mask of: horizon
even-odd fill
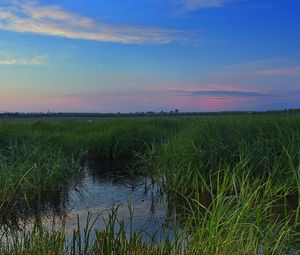
[[[297,16],[300,10],[300,2],[289,0],[284,1],[260,0],[144,0],[137,3],[130,0],[119,1],[92,0],[88,2],[81,0],[2,0],[0,6],[0,112],[18,112],[101,113],[163,111],[167,112],[177,109],[181,112],[200,112],[268,111],[300,108],[300,20]]]
[[[100,115],[98,116],[105,115],[185,115],[185,114],[189,115],[193,115],[212,114],[212,115],[217,114],[231,114],[240,113],[244,114],[253,113],[253,114],[258,113],[268,113],[272,112],[277,113],[295,113],[300,111],[300,108],[287,108],[281,109],[277,109],[269,110],[268,109],[264,110],[252,110],[254,111],[249,110],[215,111],[181,111],[178,109],[167,111],[162,110],[160,111],[144,111],[122,112],[80,112],[53,112],[49,111],[45,112],[14,112],[4,111],[0,112],[0,116],[5,115],[22,115],[20,116],[27,115],[63,115]]]

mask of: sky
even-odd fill
[[[178,109],[182,112],[193,111],[224,111],[273,110],[289,108],[300,108],[300,0],[87,0],[0,0],[0,112],[118,112],[167,111]]]

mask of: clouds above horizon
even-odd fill
[[[48,63],[48,55],[35,55],[31,57],[25,57],[15,56],[7,54],[0,54],[0,65],[5,65],[10,66],[17,65],[21,65],[25,66],[26,65],[33,66],[44,65]]]
[[[283,90],[277,91],[252,89],[248,87],[243,89],[238,86],[215,84],[198,84],[188,88],[184,88],[174,85],[158,85],[151,88],[128,87],[120,89],[96,89],[93,91],[67,91],[59,93],[51,92],[47,92],[43,89],[38,90],[20,89],[16,90],[8,88],[4,94],[0,94],[0,109],[5,110],[12,109],[16,111],[23,109],[23,111],[45,111],[49,110],[53,111],[92,112],[114,112],[157,111],[167,111],[177,109],[181,111],[220,111],[273,109],[288,108],[297,103],[300,95],[300,90],[287,91]],[[23,100],[16,100],[21,97]],[[12,102],[18,102],[13,104]]]
[[[252,74],[255,76],[270,77],[274,77],[281,76],[281,77],[288,76],[286,77],[293,76],[300,76],[300,67],[295,67],[279,68],[273,69],[261,70],[257,71],[253,71]]]
[[[59,102],[72,102],[85,105],[91,105],[104,111],[108,109],[125,112],[123,106],[127,106],[127,111],[143,111],[152,110],[156,111],[165,110],[180,109],[180,111],[189,111],[197,109],[201,109],[201,111],[246,110],[256,110],[263,106],[272,102],[279,102],[288,107],[286,103],[288,97],[293,104],[300,95],[300,90],[290,91],[283,91],[257,90],[249,88],[242,89],[238,86],[225,85],[219,84],[199,84],[188,88],[182,88],[170,85],[162,85],[148,89],[143,89],[136,87],[128,87],[123,89],[94,91],[93,93],[85,92],[58,94],[47,97],[44,99]],[[118,106],[113,102],[118,101]],[[276,103],[273,107],[276,108]],[[138,109],[136,105],[140,106]]]
[[[215,111],[253,109],[300,108],[300,35],[299,31],[300,21],[297,17],[300,10],[300,4],[292,0],[280,1],[262,0],[143,0],[139,1],[125,0],[121,1],[115,0],[0,0],[0,110],[23,111],[96,111],[124,111],[173,110],[177,108],[181,111]]]
[[[128,99],[133,98],[136,100],[139,96],[141,100],[154,100],[154,98],[173,98],[174,101],[176,101],[180,98],[191,98],[188,100],[197,100],[197,98],[206,99],[222,100],[223,99],[244,99],[249,98],[272,97],[278,97],[278,95],[269,91],[265,90],[258,90],[247,88],[242,89],[238,86],[206,84],[199,84],[192,87],[186,88],[180,88],[180,86],[161,85],[156,87],[154,86],[150,89],[142,89],[138,87],[129,87],[122,89],[112,90],[114,89],[107,90],[103,90],[100,92],[86,93],[69,93],[58,95],[53,95],[50,97],[57,98],[67,98],[92,100],[97,100],[100,98],[112,98],[119,97],[119,99]],[[192,96],[195,99],[191,99]]]
[[[32,0],[20,0],[4,1],[0,5],[0,29],[15,32],[40,34],[44,35],[62,37],[73,39],[79,39],[128,44],[166,44],[175,41],[179,39],[179,32],[175,30],[156,27],[132,25],[127,25],[109,24],[65,10],[59,5],[41,5],[38,1]]]
[[[243,90],[239,88],[224,88],[220,87],[222,88],[200,89],[195,88],[191,89],[187,89],[181,90],[183,89],[174,90],[176,94],[184,96],[198,96],[218,98],[233,97],[239,98],[252,97],[262,97],[271,96],[271,94],[264,91],[248,90]]]

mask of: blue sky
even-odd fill
[[[290,108],[300,108],[300,2],[296,0],[138,0],[64,0],[1,0],[0,8],[0,111],[22,111],[115,112],[156,111],[178,109],[184,111],[264,110]]]

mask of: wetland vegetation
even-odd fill
[[[124,118],[94,122],[72,121],[54,122],[30,122],[22,123],[4,122],[0,123],[0,218],[1,222],[0,247],[0,254],[178,254],[299,254],[300,224],[300,113],[275,113],[258,115],[247,114],[193,117],[174,117]],[[63,222],[58,228],[45,227],[39,219],[39,211],[37,205],[43,203],[43,196],[50,192],[59,197],[66,187],[75,183],[82,174],[84,163],[91,162],[131,162],[122,164],[130,167],[130,173],[126,169],[126,174],[138,179],[140,177],[147,178],[155,185],[157,194],[164,197],[163,203],[171,224],[165,224],[167,234],[158,240],[156,233],[144,233],[148,230],[134,228],[132,221],[125,221],[118,218],[118,208],[112,209],[103,228],[96,228],[95,222],[97,218],[88,213],[85,218],[86,224],[79,223],[69,235]],[[34,208],[35,219],[32,226],[20,228],[14,226],[18,218]],[[149,189],[145,184],[145,192]]]

